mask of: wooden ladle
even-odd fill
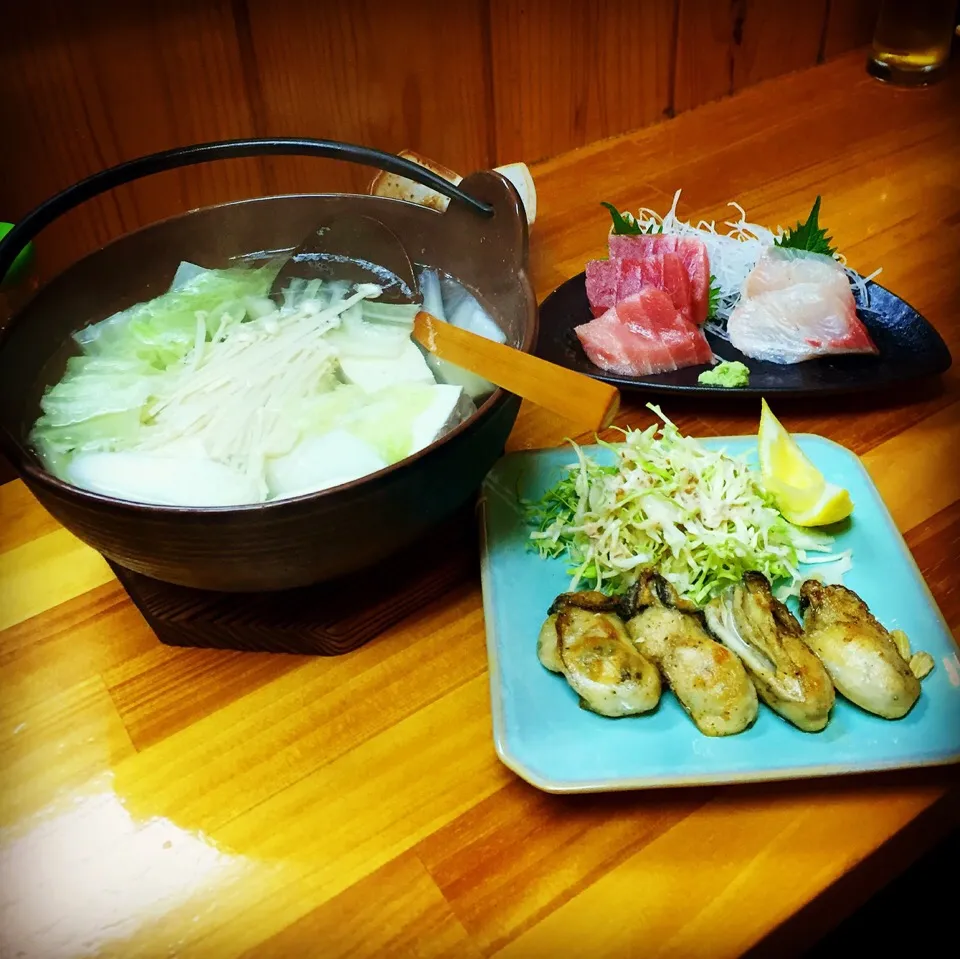
[[[619,391],[613,386],[445,322],[421,309],[414,318],[413,338],[429,352],[531,402],[578,424],[583,430],[600,430],[610,425],[619,408]],[[284,264],[273,283],[272,294],[276,299],[292,278],[348,281],[352,283],[374,283],[382,287],[381,301],[399,304],[423,304],[414,268],[399,238],[380,221],[361,214],[342,216],[310,234]]]

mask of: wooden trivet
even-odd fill
[[[248,594],[206,591],[165,583],[109,563],[115,574],[161,642],[173,646],[321,655],[338,655],[357,648],[459,584],[478,574],[477,525],[472,505],[435,530],[428,537],[370,569],[341,579],[286,591]]]

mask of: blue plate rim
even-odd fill
[[[564,448],[557,446],[543,449],[513,451],[500,458],[484,480],[478,503],[478,517],[480,541],[480,567],[491,704],[492,729],[495,751],[501,762],[521,778],[542,791],[554,794],[570,794],[629,791],[646,789],[738,784],[820,778],[838,775],[858,775],[900,769],[937,767],[960,763],[960,740],[955,752],[907,760],[867,762],[863,765],[827,764],[812,766],[786,766],[752,772],[635,777],[595,780],[561,780],[542,775],[518,758],[509,748],[500,679],[500,668],[493,598],[491,563],[487,534],[487,485],[492,474],[505,459],[529,459]],[[914,557],[859,455],[842,444],[815,433],[794,433],[793,437],[835,447],[848,457],[866,480],[869,492],[896,545],[917,577],[929,603],[946,634],[952,638],[959,654],[960,649]],[[749,433],[737,436],[710,436],[697,438],[719,445],[727,441],[753,438]],[[582,449],[596,448],[591,444]]]

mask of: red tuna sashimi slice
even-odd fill
[[[617,305],[616,310],[619,320],[633,330],[642,330],[657,338],[667,346],[674,364],[670,369],[676,369],[697,364],[709,363],[712,359],[712,351],[699,327],[685,319],[674,306],[669,296],[665,292],[648,286],[638,294],[623,301]]]
[[[674,370],[685,366],[708,363],[712,360],[712,352],[701,330],[681,317],[667,295],[659,290],[647,288],[623,301],[598,318],[574,329],[588,357],[601,369],[626,375],[637,376]]]
[[[597,317],[629,295],[639,292],[645,282],[640,260],[596,260],[587,262],[586,269],[585,286],[592,313]]]
[[[683,263],[675,253],[652,254],[641,259],[629,259],[587,262],[585,284],[591,311],[596,318],[612,306],[639,292],[648,285],[666,292],[676,308],[685,319],[692,321],[693,311],[689,277]]]
[[[620,322],[616,315],[615,308],[611,308],[606,314],[585,324],[575,327],[575,332],[588,358],[600,369],[610,372],[633,376],[674,369],[672,357],[667,347],[650,336],[639,334]]]
[[[708,254],[705,245],[696,237],[680,237],[658,234],[624,235],[611,234],[608,238],[610,260],[641,259],[647,256],[674,253],[681,259],[689,278],[691,297],[691,319],[697,323],[703,323],[707,317],[709,302],[709,283],[710,271]]]
[[[619,269],[617,295],[616,303],[618,303],[640,292],[646,286],[650,283],[644,268],[645,260],[633,260],[625,259],[618,262]]]
[[[668,252],[676,252],[678,238],[670,235],[650,234],[629,235],[609,234],[608,243],[609,256],[611,260],[636,259],[642,259],[647,256]]]
[[[676,254],[664,253],[649,256],[639,262],[643,278],[643,285],[655,287],[666,293],[676,309],[686,321],[692,322],[692,301],[689,277],[683,263]],[[625,292],[621,286],[619,293],[619,300],[626,299]],[[633,261],[622,261],[623,265]]]
[[[676,253],[683,263],[689,276],[692,305],[692,320],[699,325],[707,319],[709,304],[710,266],[706,246],[697,238],[683,237],[678,239]]]
[[[601,315],[617,302],[617,292],[619,280],[619,264],[613,260],[592,260],[587,263],[585,280],[586,290],[592,313],[595,317]]]

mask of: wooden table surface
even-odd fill
[[[541,794],[500,765],[493,750],[480,586],[476,578],[354,654],[328,659],[170,649],[157,643],[100,558],[63,531],[16,481],[0,487],[0,661],[2,665],[0,955],[250,956],[736,956],[800,913],[787,929],[793,949],[824,915],[834,919],[856,896],[849,874],[868,884],[905,855],[893,836],[917,851],[957,816],[955,768],[834,780],[577,797]],[[536,167],[541,212],[531,237],[532,274],[541,297],[604,250],[606,223],[598,201],[666,208],[678,186],[690,216],[723,217],[727,199],[738,199],[758,222],[787,225],[806,214],[817,192],[824,196],[822,217],[852,265],[865,273],[883,265],[883,281],[928,316],[960,358],[960,76],[927,91],[895,91],[865,77],[859,54],[758,87],[629,137],[603,142]],[[960,544],[960,363],[939,382],[871,397],[778,404],[790,429],[819,432],[856,450],[874,477],[955,635],[960,625],[960,588],[955,568]],[[753,433],[758,404],[731,401],[664,401],[664,410],[693,434]],[[569,428],[541,411],[524,409],[511,439],[511,448],[556,445]],[[645,425],[651,417],[631,401],[620,422]]]

